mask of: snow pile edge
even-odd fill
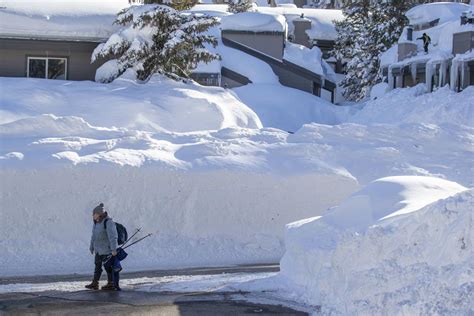
[[[408,189],[408,195],[419,193],[421,199],[442,199],[404,214],[399,213],[376,221],[366,220],[365,225],[352,225],[360,218],[368,219],[382,204],[369,198],[368,204],[360,203],[371,191],[380,193],[380,183],[372,183],[342,204],[340,208],[347,208],[354,204],[352,218],[346,221],[351,225],[345,225],[343,216],[351,213],[339,210],[339,221],[323,216],[289,224],[286,237],[286,252],[281,262],[281,281],[294,299],[312,305],[319,305],[325,313],[345,314],[436,314],[451,315],[468,314],[474,312],[474,226],[473,221],[474,191],[445,180],[435,179],[437,183],[445,182],[445,193],[432,191],[431,198],[429,193],[433,178],[415,179],[419,184]],[[411,205],[403,200],[395,201],[394,190],[389,189],[385,198],[389,199],[387,206],[399,204],[402,208]],[[421,178],[417,177],[391,177],[392,185],[400,184],[399,178]],[[407,196],[406,186],[399,191],[399,197]],[[338,214],[338,207],[329,213]]]

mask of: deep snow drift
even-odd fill
[[[322,214],[328,208],[338,204],[362,185],[381,177],[393,175],[420,175],[435,176],[458,182],[465,186],[473,186],[472,155],[473,129],[466,118],[473,104],[449,108],[440,96],[448,95],[451,103],[470,100],[470,89],[458,94],[443,90],[431,95],[417,95],[417,104],[430,97],[435,103],[432,107],[424,106],[410,119],[412,123],[404,123],[402,109],[409,113],[413,110],[399,101],[406,95],[409,103],[415,88],[398,91],[399,121],[395,124],[375,124],[386,117],[372,102],[390,102],[390,94],[369,103],[355,115],[342,108],[342,113],[333,113],[328,106],[320,115],[339,120],[357,119],[365,124],[346,123],[333,125],[307,124],[293,134],[272,128],[252,129],[247,127],[261,127],[259,118],[230,92],[220,88],[209,88],[156,78],[144,86],[123,79],[107,85],[88,82],[66,82],[2,78],[1,108],[2,113],[0,162],[2,219],[0,223],[0,238],[5,255],[0,260],[3,274],[87,272],[91,259],[87,255],[91,208],[102,200],[110,209],[111,215],[132,229],[141,225],[156,236],[134,249],[126,264],[126,269],[135,269],[277,261],[284,252],[283,234],[285,223]],[[297,128],[301,110],[279,104],[280,119]],[[457,124],[447,124],[441,115],[429,115],[443,108],[452,110],[451,121]],[[264,122],[275,112],[259,112]],[[71,256],[75,258],[69,265],[59,264]],[[295,96],[291,104],[304,101]]]
[[[352,179],[332,174],[310,173],[299,176],[283,176],[245,172],[218,171],[196,172],[164,171],[159,165],[139,168],[97,165],[85,166],[44,167],[36,169],[4,169],[0,171],[2,182],[0,201],[2,208],[2,217],[0,223],[0,241],[3,254],[0,258],[1,275],[53,274],[64,273],[91,273],[93,259],[88,252],[92,221],[90,212],[99,201],[103,202],[113,218],[127,227],[131,234],[136,227],[142,227],[144,232],[152,232],[154,236],[129,249],[130,255],[123,265],[126,270],[171,268],[195,266],[217,266],[241,263],[276,262],[284,254],[283,240],[285,223],[323,211],[356,189],[356,183]]]
[[[368,101],[361,110],[356,112],[351,116],[346,119],[346,121],[362,124],[381,123],[395,124],[406,123],[426,123],[439,125],[444,124],[458,124],[474,127],[474,87],[471,86],[459,93],[450,90],[448,86],[443,87],[432,93],[426,93],[426,87],[423,83],[414,87],[402,89],[396,89],[374,100]]]
[[[389,177],[375,181],[353,195],[337,207],[329,210],[324,215],[288,224],[285,242],[286,252],[281,262],[281,273],[276,277],[245,285],[243,289],[264,289],[279,288],[283,297],[319,307],[324,314],[348,315],[361,314],[389,314],[393,315],[408,314],[467,315],[474,310],[474,231],[473,226],[474,190],[469,190],[455,183],[435,178],[421,177]]]
[[[107,85],[86,81],[61,81],[37,79],[11,78],[0,78],[0,84],[2,91],[0,95],[1,124],[16,121],[21,118],[37,118],[42,114],[53,114],[57,116],[80,117],[91,125],[110,128],[116,127],[156,132],[164,130],[178,132],[205,130],[215,130],[235,126],[258,128],[262,126],[256,114],[225,89],[217,87],[206,87],[195,84],[186,84],[156,75],[146,84],[136,83],[123,77]],[[74,135],[74,124],[71,124],[71,131],[65,131],[60,135]],[[44,129],[53,124],[45,122]],[[23,124],[32,124],[30,119]],[[37,132],[38,126],[31,127]],[[32,135],[30,130],[27,134]]]

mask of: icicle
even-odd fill
[[[447,62],[446,60],[443,60],[440,65],[439,74],[439,81],[438,86],[440,87],[444,86],[444,85],[446,82]]]
[[[394,86],[394,80],[392,72],[392,69],[391,64],[388,68],[388,82],[389,90],[392,90]]]
[[[461,90],[466,86],[465,83],[465,71],[466,67],[464,59],[462,62],[461,60],[461,80],[460,82]]]
[[[450,83],[452,91],[457,89],[458,81],[457,82],[458,77],[459,63],[457,59],[456,58],[452,60],[452,63],[450,73]]]
[[[417,65],[415,61],[414,63],[410,64],[410,67],[412,79],[414,83],[416,83],[417,67]]]
[[[433,67],[433,63],[429,61],[426,64],[426,68],[425,72],[426,76],[426,81],[425,79],[427,91],[431,92],[432,90],[432,85]]]

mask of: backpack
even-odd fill
[[[122,224],[115,222],[116,225],[118,240],[117,239],[118,245],[123,245],[128,238],[128,234],[126,229]],[[104,226],[105,230],[107,228],[106,224],[108,219],[107,218],[104,222]]]

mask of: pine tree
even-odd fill
[[[184,14],[168,6],[162,5],[137,5],[125,9],[119,13],[116,23],[125,27],[112,35],[106,42],[99,45],[95,50],[92,57],[92,61],[101,58],[110,60],[98,69],[96,80],[103,82],[110,82],[131,68],[136,70],[138,80],[147,80],[153,73],[161,73],[176,79],[180,77],[188,77],[192,70],[197,66],[198,62],[209,62],[221,57],[207,50],[206,46],[217,46],[217,41],[215,37],[204,33],[210,28],[218,24],[216,19],[208,16],[189,14]]]
[[[347,74],[340,84],[344,89],[343,94],[346,99],[351,100],[361,100],[363,93],[360,89],[365,73],[364,68],[366,65],[365,56],[363,55],[364,43],[363,38],[367,32],[366,27],[369,20],[370,4],[370,0],[354,0],[346,3],[343,9],[345,19],[336,23],[336,30],[338,34],[335,42],[335,46],[332,52],[336,59],[342,62],[347,62],[346,66]]]
[[[347,99],[357,101],[366,97],[370,92],[371,88],[382,80],[379,56],[397,42],[404,27],[408,22],[404,14],[413,5],[410,1],[394,0],[371,1],[367,0],[355,0],[348,3],[343,10],[346,19],[335,24],[338,35],[333,53],[336,58],[341,61],[346,61],[347,75],[340,84],[344,89],[343,94]]]
[[[230,0],[228,6],[228,12],[235,13],[233,14],[238,13],[252,11],[253,9],[253,1],[251,0]]]
[[[173,8],[178,11],[187,10],[191,8],[198,3],[198,0],[129,0],[129,3],[134,4],[162,4],[167,5]]]

